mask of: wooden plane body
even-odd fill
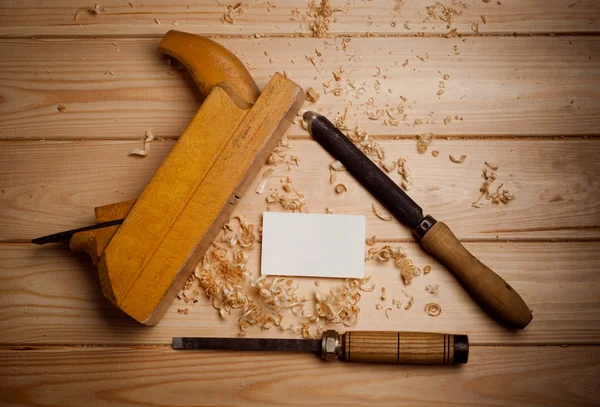
[[[114,304],[137,321],[146,325],[156,324],[200,260],[276,145],[302,105],[304,97],[301,87],[276,72],[261,94],[240,61],[218,44],[204,38],[189,34],[170,31],[161,42],[161,51],[177,57],[189,67],[201,90],[208,92],[207,97],[173,148],[138,199],[96,208],[96,221],[101,222],[125,218],[121,226],[113,226],[75,234],[70,243],[71,249],[88,252],[97,266],[104,295]],[[205,59],[186,58],[192,50],[200,54],[207,48],[209,61],[204,67],[200,63]],[[226,73],[228,63],[233,73]],[[194,48],[188,44],[200,41]],[[220,57],[226,63],[215,63]],[[215,73],[216,65],[221,71]]]

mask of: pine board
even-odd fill
[[[26,1],[7,1],[0,5],[0,37],[56,36],[80,37],[89,36],[161,36],[170,29],[176,28],[208,35],[251,35],[255,34],[284,35],[312,35],[310,24],[311,19],[306,17],[309,1],[294,0],[262,1],[245,1],[245,12],[234,20],[234,24],[222,24],[221,19],[228,5],[234,6],[237,1],[185,0],[170,2],[163,0],[134,0],[131,7],[126,1],[106,0],[99,3],[106,10],[98,15],[84,12],[74,19],[76,11],[83,6],[94,6],[94,2],[83,2],[79,0],[66,0],[51,2],[30,0]],[[460,16],[454,17],[452,25],[460,34],[473,35],[472,22],[479,22],[479,33],[485,35],[519,34],[576,33],[599,32],[600,5],[595,0],[555,0],[550,2],[543,0],[502,0],[500,5],[496,0],[487,4],[479,0],[464,0],[468,7]],[[421,33],[434,35],[445,34],[450,30],[445,22],[438,19],[427,21],[427,7],[436,4],[435,0],[414,0],[397,2],[401,5],[397,13],[394,9],[395,2],[388,0],[355,1],[331,0],[331,4],[335,11],[330,26],[330,35],[414,35]],[[452,4],[449,0],[440,2],[448,7]],[[295,8],[300,13],[295,16],[291,13]],[[482,14],[486,17],[486,23],[481,19]]]
[[[304,107],[319,111],[334,119],[352,102],[346,122],[351,129],[359,122],[369,133],[380,136],[411,137],[430,131],[439,136],[495,137],[597,135],[600,122],[598,103],[600,92],[600,38],[593,36],[576,37],[516,37],[418,38],[351,38],[343,50],[342,39],[288,38],[226,39],[219,40],[250,66],[252,74],[260,87],[264,87],[274,72],[283,72],[305,89],[313,87],[322,95],[316,104],[306,103]],[[187,70],[175,75],[157,49],[160,38],[94,39],[61,39],[7,39],[0,41],[0,139],[140,139],[148,128],[153,128],[156,137],[177,138],[202,102]],[[389,110],[403,104],[406,120],[396,113],[398,126],[386,125],[387,113],[371,121],[376,108]],[[332,91],[336,85],[332,72],[341,68],[344,72],[341,80],[342,94],[336,97]],[[301,126],[292,126],[289,135],[307,137]],[[445,83],[445,92],[438,97],[439,81]],[[330,81],[329,92],[325,95],[323,85]],[[305,58],[314,56],[316,67]],[[66,110],[61,113],[58,108],[61,103]],[[372,97],[374,107],[366,105]],[[316,57],[316,48],[324,57]]]
[[[521,240],[600,239],[600,186],[598,182],[600,144],[595,140],[441,140],[433,140],[430,150],[437,149],[441,154],[436,158],[428,152],[422,155],[417,152],[415,140],[380,140],[386,152],[387,162],[408,156],[408,165],[412,172],[413,187],[408,193],[428,213],[450,225],[459,238],[470,240]],[[102,205],[137,198],[173,145],[174,141],[152,142],[150,155],[144,158],[126,155],[132,148],[141,146],[141,141],[73,141],[65,142],[5,141],[0,144],[0,241],[22,241],[68,229],[94,224],[93,207]],[[348,173],[339,173],[335,184],[343,183],[349,191],[339,196],[334,191],[334,184],[330,184],[328,166],[333,160],[316,142],[308,140],[292,140],[290,154],[300,157],[300,165],[288,171],[287,166],[279,164],[267,183],[265,193],[259,195],[254,192],[264,170],[260,170],[250,189],[239,203],[235,213],[244,215],[254,223],[260,222],[261,214],[270,206],[272,210],[284,210],[277,204],[267,205],[265,198],[270,190],[277,188],[282,191],[281,176],[290,176],[296,190],[307,197],[307,212],[324,213],[327,206],[337,213],[360,214],[367,216],[367,236],[377,235],[380,240],[414,240],[411,231],[396,221],[381,221],[372,211],[373,198]],[[503,183],[517,196],[507,204],[494,205],[487,200],[480,210],[470,206],[478,198],[482,172],[486,161],[500,165],[494,189]],[[456,164],[449,161],[448,155],[468,155],[464,163]],[[389,174],[399,184],[401,176],[395,171]]]
[[[402,330],[461,333],[468,334],[472,344],[600,344],[600,276],[596,266],[600,260],[600,244],[596,243],[467,243],[467,247],[515,288],[533,310],[534,319],[525,330],[518,332],[505,329],[483,312],[448,271],[413,243],[402,244],[408,251],[408,256],[420,268],[429,263],[432,267],[430,274],[417,276],[409,286],[401,282],[398,269],[390,263],[367,261],[365,274],[371,276],[377,288],[372,292],[364,292],[360,304],[361,311],[359,323],[351,328],[358,330]],[[237,317],[222,319],[202,293],[197,304],[188,305],[177,298],[159,324],[153,328],[145,327],[127,318],[102,296],[95,268],[85,254],[74,255],[65,247],[2,244],[0,251],[0,341],[5,344],[50,344],[111,345],[170,344],[172,336],[223,336],[234,337],[238,335]],[[300,278],[299,294],[311,299],[315,289],[314,280],[320,280],[319,291],[328,292],[330,286],[341,281],[334,279]],[[251,328],[248,337],[295,337],[291,332],[279,332],[275,327],[268,331]],[[253,276],[258,277],[260,244],[248,253],[250,260],[248,268]],[[440,303],[443,313],[434,319],[424,312],[424,305],[430,302]],[[390,307],[394,297],[404,302],[402,309],[393,308],[386,319],[385,308]],[[424,291],[427,284],[439,284],[439,293],[434,295]],[[405,311],[407,301],[403,289],[415,298],[413,306]],[[386,288],[386,301],[381,301],[381,286]],[[288,314],[286,325],[298,322]],[[189,309],[189,315],[178,314],[178,309]],[[384,303],[384,309],[376,310],[376,303]]]
[[[4,406],[140,406],[164,406],[213,405],[274,407],[279,406],[394,406],[403,405],[420,406],[443,405],[478,406],[594,406],[600,403],[599,381],[600,353],[597,348],[581,347],[471,347],[470,362],[464,367],[384,366],[321,361],[311,354],[248,353],[242,356],[233,352],[180,352],[165,348],[34,348],[27,350],[0,348],[0,402]]]

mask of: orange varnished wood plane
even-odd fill
[[[35,239],[34,243],[70,240],[71,250],[87,252],[97,266],[103,293],[116,306],[142,324],[153,325],[158,322],[221,228],[296,115],[304,100],[303,90],[296,84],[276,72],[262,93],[242,62],[224,47],[204,37],[177,31],[168,31],[158,47],[161,52],[177,59],[190,70],[197,85],[206,98],[173,148],[138,199],[97,207],[94,214],[99,225]]]

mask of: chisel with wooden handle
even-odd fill
[[[223,350],[286,351],[309,352],[318,353],[323,360],[333,360],[337,359],[355,362],[366,362],[400,364],[467,364],[469,349],[468,337],[464,335],[458,335],[438,333],[378,331],[351,331],[341,334],[333,330],[328,330],[323,333],[322,339],[274,339],[252,338],[201,338],[177,337],[173,338],[172,347],[177,350],[203,350],[218,349]]]
[[[465,248],[451,231],[446,224],[437,221],[430,215],[423,215],[423,210],[389,177],[326,118],[314,112],[308,111],[303,116],[314,139],[346,167],[347,171],[355,178],[402,223],[410,227],[423,248],[447,266],[479,305],[498,321],[509,327],[523,329],[533,318],[529,308],[517,292],[502,278],[482,263]]]

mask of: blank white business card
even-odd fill
[[[263,217],[261,274],[266,275],[353,278],[364,278],[364,250],[366,227],[366,216],[353,215],[311,214],[274,212],[264,212]]]

